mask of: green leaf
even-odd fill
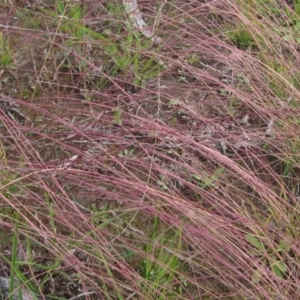
[[[290,245],[287,241],[283,240],[280,240],[279,244],[277,248],[277,252],[286,251],[288,251],[290,249]]]
[[[265,251],[265,247],[264,246],[260,241],[258,238],[251,234],[246,234],[246,240],[249,242],[258,249],[262,251],[263,252]]]
[[[288,269],[287,265],[282,261],[278,261],[277,267],[283,272],[286,272]]]
[[[122,118],[121,120],[122,114],[122,110],[117,109],[115,110],[114,111],[114,120],[118,125],[122,125]]]
[[[213,174],[213,177],[217,178],[218,176],[223,174],[224,172],[224,168],[222,167],[217,169],[216,169]]]
[[[180,104],[180,100],[175,98],[173,98],[169,100],[169,105],[171,106],[175,106]]]
[[[192,174],[192,176],[195,180],[200,181],[202,181],[202,177],[200,175],[196,174]]]
[[[283,276],[280,270],[277,266],[278,265],[271,265],[272,270],[275,275],[279,278],[283,279]]]
[[[273,268],[273,266],[279,269],[280,271],[285,272],[289,269],[288,268],[286,264],[284,262],[280,260],[270,259],[273,260],[269,263],[271,263],[272,270]],[[276,274],[275,271],[274,273]]]
[[[207,177],[203,179],[203,184],[201,185],[203,189],[204,188],[205,189],[207,187],[213,186],[213,182],[214,183],[216,179],[213,177]]]

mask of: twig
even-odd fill
[[[153,42],[157,43],[161,43],[162,39],[153,35],[153,30],[150,30],[147,25],[143,19],[137,3],[137,0],[123,0],[123,5],[124,3],[125,10],[129,17],[134,27],[135,28],[139,30],[145,37],[150,38],[151,38]]]

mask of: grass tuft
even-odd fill
[[[0,4],[0,69],[0,299],[295,299],[299,299],[299,229],[300,195],[299,166],[300,95],[299,90],[299,5],[298,1],[181,1],[138,1],[138,7],[147,27],[139,28],[130,14],[121,1],[99,2],[40,1],[27,4],[11,1]]]

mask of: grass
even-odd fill
[[[57,0],[33,2],[30,7],[13,2],[0,4],[1,33],[0,38],[0,250],[0,278],[6,278],[10,284],[7,290],[0,289],[1,299],[40,298],[44,299],[217,299],[299,299],[299,186],[299,47],[298,32],[300,21],[298,0],[289,6],[281,1],[232,1],[204,3],[197,1],[139,1],[139,8],[156,39],[147,38],[135,27],[120,1],[79,3]]]

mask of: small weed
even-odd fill
[[[282,279],[284,278],[284,274],[288,271],[288,267],[283,261],[282,259],[278,259],[278,255],[283,253],[289,251],[290,247],[284,240],[279,241],[279,243],[275,247],[275,252],[266,249],[265,245],[263,244],[262,239],[248,233],[246,236],[247,241],[251,243],[255,248],[252,253],[262,259],[262,268],[266,267],[267,262],[271,268],[271,269],[276,276]],[[261,270],[257,270],[253,272],[252,278],[252,282],[256,283],[260,282],[261,278],[263,274],[262,269]]]
[[[168,191],[169,188],[168,187],[169,183],[166,177],[167,176],[162,175],[158,176],[160,177],[160,180],[157,181],[158,186],[163,189],[163,190]]]
[[[135,148],[134,150],[134,148],[129,150],[127,149],[126,149],[117,155],[120,157],[130,157],[134,155]]]
[[[120,109],[116,109],[113,111],[114,117],[114,122],[118,125],[122,125],[122,117],[123,111]]]
[[[238,49],[245,50],[257,45],[252,35],[248,30],[241,27],[242,28],[238,28],[231,31],[228,31],[227,36],[229,39],[231,41],[236,45]]]
[[[11,50],[9,45],[2,32],[0,32],[0,67],[3,68],[12,67],[13,65],[13,51]]]
[[[37,15],[32,12],[31,10],[25,7],[24,8],[18,9],[16,13],[17,17],[21,20],[22,20],[23,24],[28,27],[34,29],[38,29],[42,28],[44,21],[43,17],[40,16],[42,15]]]
[[[203,174],[192,174],[192,178],[196,180],[201,188],[204,189],[211,187],[214,187],[216,182],[220,176],[224,173],[224,168],[218,168],[213,172],[212,176],[210,176]]]
[[[27,238],[27,248],[22,250],[22,245],[19,244],[19,228],[23,225],[20,220],[21,218],[19,214],[15,211],[9,216],[5,216],[13,219],[14,227],[12,242],[11,252],[9,256],[5,255],[1,255],[2,260],[6,262],[10,267],[10,273],[9,286],[8,291],[2,290],[2,286],[0,290],[0,294],[3,293],[3,295],[6,293],[11,296],[14,295],[14,299],[23,299],[23,295],[24,291],[22,291],[23,287],[26,288],[28,294],[30,294],[35,297],[36,288],[34,284],[27,279],[24,275],[22,268],[25,266],[31,266],[33,265],[30,254],[31,252],[30,244],[30,240]],[[26,261],[21,257],[25,251],[26,255]]]
[[[149,299],[153,299],[154,297],[157,299],[172,299],[175,295],[169,290],[164,288],[164,286],[169,286],[179,269],[180,271],[180,263],[178,258],[175,253],[181,250],[181,234],[180,229],[176,232],[169,233],[161,228],[162,224],[160,224],[159,220],[156,220],[153,225],[151,237],[152,242],[147,245],[145,251],[149,257],[142,260],[141,265],[141,275],[147,280],[145,285],[143,287],[145,295],[148,295]],[[179,288],[176,289],[180,292]]]

